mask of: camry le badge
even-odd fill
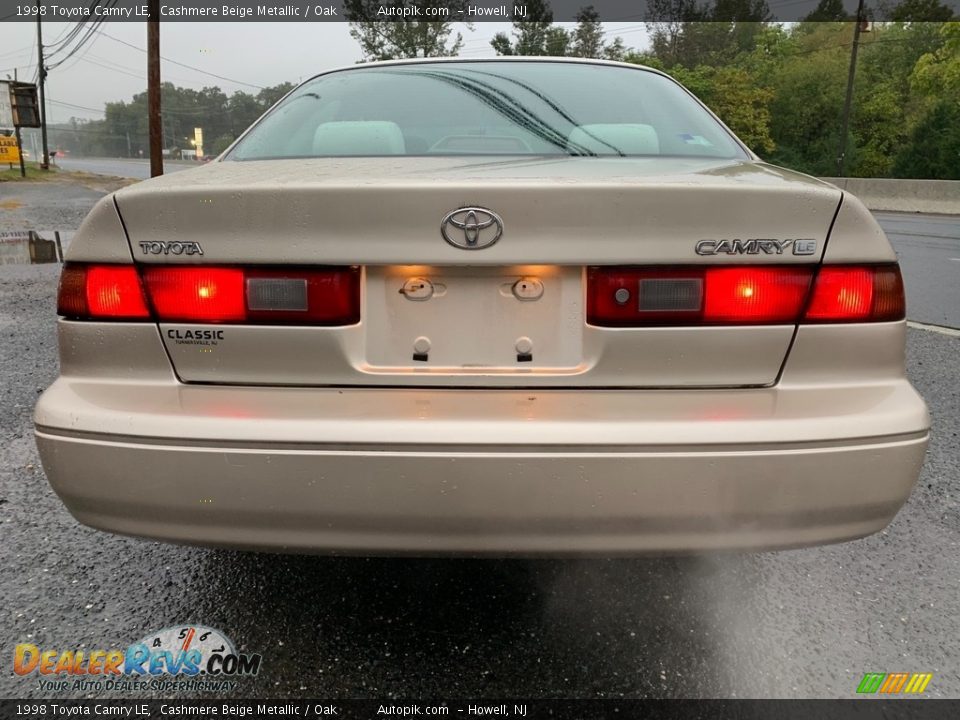
[[[792,255],[812,255],[816,252],[817,242],[813,239],[787,239],[783,240],[775,239],[758,238],[756,239],[705,239],[698,242],[695,247],[695,252],[699,255],[709,256],[722,254],[733,255],[783,254],[788,248],[792,248]]]
[[[493,245],[499,240],[503,232],[503,221],[495,212],[479,207],[465,207],[453,211],[444,216],[441,225],[441,232],[444,239],[450,244],[461,249],[472,250],[484,249]]]

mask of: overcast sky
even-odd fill
[[[162,63],[162,79],[186,87],[220,86],[228,95],[238,90],[256,93],[259,88],[287,81],[297,82],[324,70],[353,63],[361,58],[358,44],[350,37],[347,23],[175,23],[163,24],[161,35],[161,56],[232,80],[224,80],[167,62]],[[94,119],[103,117],[101,110],[106,101],[126,100],[145,89],[146,54],[119,41],[141,48],[146,48],[146,23],[107,22],[98,36],[60,66],[49,71],[47,89],[49,121],[60,122],[73,117]],[[5,79],[17,66],[20,80],[33,80],[36,70],[36,35],[33,23],[0,23],[0,79]],[[468,57],[494,56],[488,41],[499,31],[510,31],[510,24],[475,23],[473,31],[461,26],[465,41],[461,56]],[[608,41],[620,35],[628,47],[643,48],[649,43],[643,23],[604,23]],[[75,23],[43,23],[44,45],[54,45]],[[66,52],[49,59],[48,67],[59,61]]]

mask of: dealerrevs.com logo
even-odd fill
[[[14,671],[17,676],[37,676],[41,691],[231,691],[238,685],[238,679],[255,676],[259,672],[262,658],[260,654],[238,653],[232,641],[219,630],[197,625],[187,625],[167,628],[150,634],[124,649],[45,649],[29,643],[18,644],[14,651]]]

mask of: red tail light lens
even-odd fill
[[[65,266],[61,276],[58,293],[58,314],[75,318],[118,320],[143,320],[151,318],[146,304],[139,276],[135,267],[126,265],[71,265]]]
[[[818,270],[812,266],[787,266],[647,268],[593,267],[588,270],[587,317],[591,325],[618,327],[773,324],[900,321],[905,315],[903,286],[898,266],[824,266]]]
[[[895,321],[905,318],[905,301],[902,279],[898,265],[866,267],[846,266],[824,266],[819,272],[811,301],[805,316],[805,321],[818,323]]]
[[[806,299],[812,273],[809,268],[711,268],[706,271],[703,321],[712,324],[746,324],[753,323],[772,324],[796,322]]]
[[[162,322],[333,325],[356,324],[360,319],[360,268],[255,268],[247,269],[200,266],[148,266],[139,271],[135,266],[67,264],[61,276],[58,300],[58,313],[71,319],[152,319]]]
[[[246,319],[244,280],[244,271],[240,269],[206,267],[170,266],[166,267],[146,267],[143,272],[147,290],[157,318],[162,321],[185,322],[237,322]]]
[[[590,269],[588,276],[588,323],[601,326],[648,326],[655,325],[682,326],[712,324],[772,324],[797,322],[808,294],[812,268],[806,267],[644,268],[595,268]],[[651,304],[651,296],[657,299]]]

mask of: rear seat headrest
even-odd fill
[[[385,121],[341,121],[323,123],[316,128],[313,141],[313,153],[320,156],[339,155],[400,155],[405,153],[405,144],[401,130],[396,123]]]

